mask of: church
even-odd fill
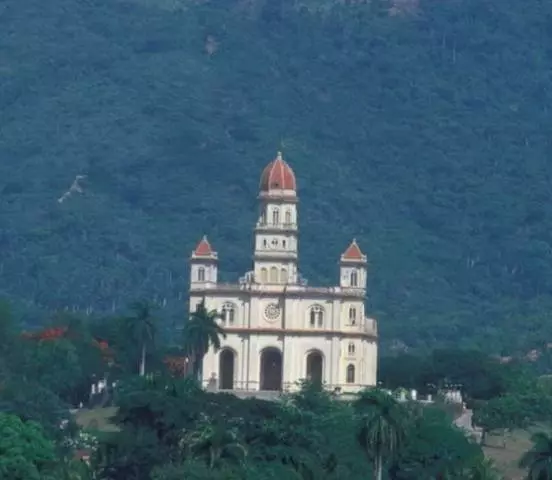
[[[227,334],[219,351],[210,350],[204,358],[202,379],[205,386],[214,383],[221,390],[247,391],[294,391],[301,380],[308,379],[336,392],[350,394],[377,383],[377,322],[365,314],[367,259],[354,239],[340,256],[338,285],[330,287],[309,286],[298,270],[298,200],[295,174],[280,153],[262,171],[259,188],[259,212],[254,231],[253,268],[235,283],[218,283],[218,254],[205,236],[191,254],[190,285],[190,312],[204,299],[207,309],[220,311],[222,317],[219,321]]]

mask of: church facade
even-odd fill
[[[338,285],[331,287],[312,287],[300,276],[298,268],[298,200],[295,174],[279,154],[262,172],[259,191],[259,213],[254,232],[253,268],[235,283],[229,284],[218,282],[218,255],[205,236],[191,254],[190,303],[191,313],[203,299],[208,310],[216,309],[222,314],[221,325],[227,334],[219,351],[210,350],[204,357],[202,383],[206,386],[214,381],[221,390],[264,391],[292,391],[303,378],[322,383],[329,389],[351,394],[376,383],[377,369],[377,322],[365,315],[365,304],[367,273],[367,259],[354,239],[340,257],[340,272]]]

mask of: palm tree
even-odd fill
[[[197,429],[193,431],[185,433],[182,437],[179,444],[181,448],[186,451],[188,455],[201,456],[206,456],[208,459],[208,465],[210,469],[214,468],[222,457],[236,460],[242,464],[245,460],[247,453],[245,448],[239,440],[237,435],[234,430],[227,429],[221,424],[214,424],[205,415],[200,421]]]
[[[145,376],[147,348],[153,345],[155,339],[156,329],[156,320],[152,315],[153,308],[150,303],[143,301],[133,302],[130,308],[134,313],[134,315],[126,319],[127,326],[130,331],[132,336],[138,343],[141,347],[141,353],[139,363],[139,375]]]
[[[488,459],[483,456],[478,457],[470,467],[468,473],[468,478],[471,480],[499,480],[500,477],[496,469],[492,460]]]
[[[373,462],[373,479],[382,480],[383,463],[398,452],[403,442],[405,435],[405,426],[404,422],[405,416],[404,409],[391,395],[377,389],[363,391],[353,405],[357,416],[357,441],[367,456],[369,460]]]
[[[216,321],[223,316],[215,310],[208,311],[205,305],[205,299],[199,304],[184,327],[184,346],[186,354],[191,355],[193,359],[193,373],[195,378],[199,378],[202,369],[203,359],[211,345],[217,352],[221,347],[220,337],[226,338],[226,335],[222,327]]]
[[[544,432],[539,432],[534,434],[531,438],[533,445],[530,450],[525,453],[521,458],[518,465],[523,468],[528,468],[528,480],[552,480],[552,436]]]
[[[91,467],[83,460],[66,458],[60,462],[59,472],[57,472],[57,478],[60,480],[92,480],[93,476]]]

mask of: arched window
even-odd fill
[[[324,321],[324,309],[319,305],[314,305],[310,310],[310,326],[314,328],[315,327],[323,327]]]
[[[203,267],[199,267],[198,270],[198,281],[200,282],[204,282],[205,280],[205,268]]]
[[[278,283],[278,268],[276,267],[271,267],[270,272],[270,283]]]
[[[287,244],[286,240],[282,240],[282,246],[284,250],[286,248],[286,244]]]
[[[350,307],[349,310],[349,322],[351,325],[355,325],[356,324],[357,312],[356,308],[354,307]]]
[[[354,384],[355,382],[355,369],[354,365],[350,364],[347,366],[346,375],[346,383],[350,384]]]
[[[266,248],[267,248],[268,244],[267,239],[263,239],[263,247]]]
[[[358,273],[355,269],[355,271],[352,271],[350,275],[350,284],[353,288],[354,287],[358,286]]]
[[[283,268],[281,270],[281,283],[287,283],[288,281],[288,273],[287,269]]]
[[[350,355],[354,355],[355,353],[355,347],[354,343],[349,343],[348,348],[348,354]]]
[[[291,211],[289,210],[288,209],[285,213],[285,222],[287,226],[291,225],[292,221]]]
[[[275,208],[272,213],[272,222],[274,225],[278,225],[279,223],[279,209]]]
[[[232,303],[225,303],[222,308],[222,312],[223,320],[224,324],[230,326],[234,324],[235,318],[235,309]]]
[[[263,267],[262,269],[261,267],[261,283],[266,283],[268,279],[268,273],[267,269]]]

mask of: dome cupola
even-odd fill
[[[267,194],[276,191],[280,193],[284,191],[295,194],[296,188],[296,181],[294,172],[288,164],[284,161],[280,152],[278,152],[277,157],[266,166],[262,173],[260,181],[260,192]]]

